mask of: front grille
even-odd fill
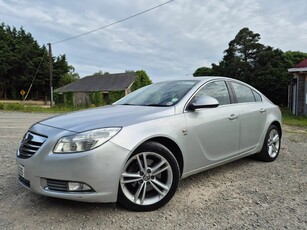
[[[30,188],[30,182],[21,176],[19,176],[19,182],[23,185],[29,188]]]
[[[24,137],[20,145],[18,153],[18,157],[23,159],[28,158],[34,155],[44,142],[46,141],[47,137],[45,136],[36,134],[32,132],[27,132],[24,136]]]
[[[47,179],[47,186],[49,190],[60,191],[66,191],[64,192],[68,191],[68,183],[67,181],[55,180],[51,179]]]

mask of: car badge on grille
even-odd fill
[[[22,143],[27,143],[30,138],[30,134],[28,131],[24,136],[23,141],[22,139]]]

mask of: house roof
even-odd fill
[[[296,66],[295,64],[295,68],[292,68],[288,69],[288,72],[292,73],[297,72],[303,73],[307,72],[307,59],[302,60],[300,63],[299,62]]]
[[[303,60],[294,67],[299,68],[307,67],[307,59],[305,59]]]
[[[102,91],[106,92],[113,91],[118,91],[127,89],[134,81],[136,77],[136,73],[134,72],[131,72],[127,73],[123,73],[109,74],[89,76],[80,79],[74,82],[59,88],[54,91],[60,93],[69,92],[89,92]]]

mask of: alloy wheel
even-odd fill
[[[268,153],[271,158],[275,158],[279,151],[280,141],[279,134],[277,130],[276,129],[272,129],[269,134],[269,137],[267,143],[267,149]]]
[[[144,205],[151,205],[157,203],[165,197],[168,193],[172,186],[173,182],[173,174],[171,166],[169,162],[164,157],[157,153],[151,152],[140,152],[128,160],[125,165],[123,171],[121,175],[120,185],[123,193],[127,199],[129,199],[132,203],[143,206]]]

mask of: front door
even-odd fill
[[[237,111],[236,104],[230,104],[230,99],[228,89],[224,81],[214,81],[206,84],[199,90],[195,96],[195,98],[204,95],[212,96],[218,100],[220,104],[217,108],[198,109],[194,111],[187,111],[185,114],[188,129],[190,157],[193,157],[193,165],[190,166],[190,170],[197,169],[231,157],[239,152],[240,126],[239,119]]]

